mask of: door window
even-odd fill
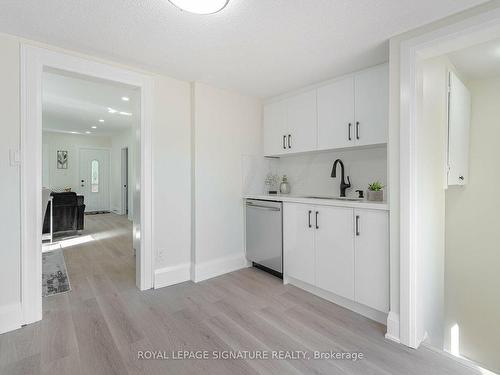
[[[99,191],[99,161],[94,159],[91,163],[91,192],[94,193],[98,193]]]

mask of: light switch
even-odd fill
[[[15,166],[19,166],[21,163],[19,150],[15,149],[10,149],[9,152],[10,166],[15,167]]]

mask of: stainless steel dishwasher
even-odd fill
[[[283,247],[282,224],[282,202],[261,200],[247,199],[246,202],[246,255],[248,260],[252,262],[253,266],[261,269],[282,278],[283,266]]]

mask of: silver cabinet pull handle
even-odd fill
[[[320,212],[316,211],[315,216],[315,225],[316,229],[319,229],[318,221],[318,217],[319,213]]]
[[[288,138],[288,148],[290,149],[292,147],[291,144],[291,136],[289,133]]]
[[[351,141],[352,139],[351,134],[351,130],[352,124],[350,123],[348,123],[348,140]]]
[[[358,215],[356,215],[355,228],[356,236],[360,236],[359,222],[360,216]]]
[[[283,149],[286,149],[286,135],[283,135]]]
[[[310,209],[308,212],[308,224],[309,228],[312,228],[311,221],[311,215],[312,211]]]
[[[358,140],[360,139],[359,124],[360,124],[358,120],[356,123],[356,139]]]

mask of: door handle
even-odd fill
[[[291,144],[291,136],[289,133],[288,138],[288,148],[290,149],[292,147]]]
[[[358,215],[356,215],[355,222],[355,230],[356,236],[360,236],[359,222],[360,216]]]
[[[308,212],[308,224],[309,228],[312,228],[311,221],[311,215],[312,211],[310,209]]]
[[[315,228],[318,229],[319,229],[318,221],[318,217],[319,213],[317,210],[315,213]]]
[[[288,148],[286,146],[286,135],[283,135],[283,149],[284,149]]]
[[[360,139],[359,130],[359,123],[360,125],[359,121],[356,121],[356,139],[358,140]]]
[[[352,123],[348,123],[348,140],[351,141],[352,139],[351,135],[351,131]]]

